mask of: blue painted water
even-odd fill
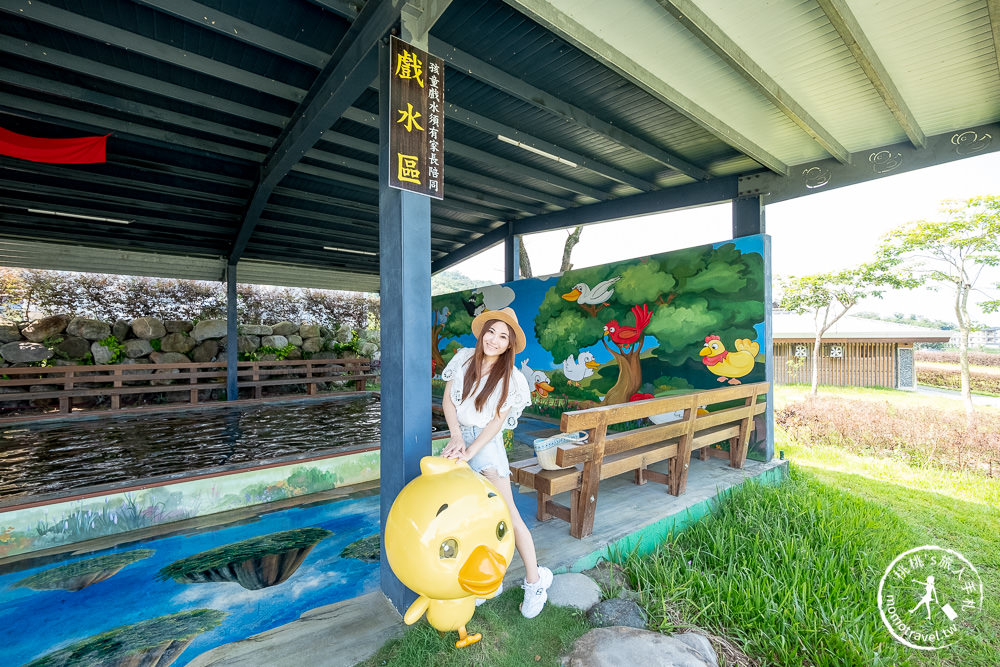
[[[16,572],[0,567],[0,625],[5,631],[3,664],[19,665],[80,640],[117,627],[183,611],[207,608],[229,613],[218,627],[198,635],[173,664],[182,666],[206,650],[251,636],[297,619],[305,611],[378,590],[378,564],[340,556],[342,549],[353,542],[379,532],[379,496],[371,495],[282,510],[259,516],[245,523],[158,538],[82,555]],[[172,580],[157,581],[156,575],[162,567],[206,550],[267,534],[314,526],[334,532],[315,546],[295,573],[282,583],[258,590],[248,590],[234,582],[182,584]],[[152,556],[126,566],[115,575],[76,592],[11,588],[12,584],[34,573],[75,561],[136,549],[156,550]]]

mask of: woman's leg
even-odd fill
[[[482,469],[481,474],[495,486],[506,503],[511,515],[516,548],[525,566],[525,582],[534,583],[538,581],[539,577],[536,554],[532,538],[529,530],[523,521],[515,505],[509,476],[501,477],[497,473],[494,467]]]

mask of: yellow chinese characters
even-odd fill
[[[400,115],[400,118],[395,122],[400,123],[404,123],[407,132],[411,132],[414,127],[422,132],[425,129],[417,123],[417,118],[421,117],[423,114],[414,111],[412,103],[407,103],[407,110],[397,109],[397,111]]]
[[[422,89],[424,85],[422,78],[423,70],[423,63],[417,58],[416,54],[411,54],[408,50],[403,50],[402,53],[397,54],[397,67],[395,73],[400,79],[412,79],[416,81]]]
[[[421,185],[420,176],[420,172],[418,168],[418,156],[408,155],[397,153],[398,163],[398,180]]]

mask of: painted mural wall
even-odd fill
[[[469,327],[474,316],[486,309],[513,308],[528,338],[527,347],[515,360],[533,390],[531,411],[556,417],[565,410],[684,393],[765,379],[764,355],[765,287],[764,236],[758,235],[569,271],[561,275],[527,279],[433,297],[432,352],[436,376],[458,348],[475,345]]]
[[[70,550],[56,558],[48,556],[0,566],[0,612],[7,635],[3,665],[185,665],[207,651],[296,620],[303,612],[375,591],[379,581],[379,496],[375,494],[310,504],[251,516],[209,527],[202,525],[90,552]]]
[[[5,558],[55,547],[63,547],[93,539],[176,522],[192,518],[255,506],[377,480],[380,473],[380,454],[377,449],[333,456],[322,459],[178,482],[126,492],[117,492],[29,507],[0,510],[0,567]],[[437,454],[447,442],[443,439],[432,441],[432,451]]]

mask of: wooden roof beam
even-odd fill
[[[866,36],[857,20],[844,0],[817,0],[817,2],[841,37],[868,78],[915,148],[922,148],[926,146],[926,137],[879,58],[875,49]]]
[[[824,128],[782,88],[770,76],[691,0],[657,0],[660,5],[690,32],[697,37],[731,67],[766,97],[789,118],[842,164],[850,164],[850,152],[828,131]]]

